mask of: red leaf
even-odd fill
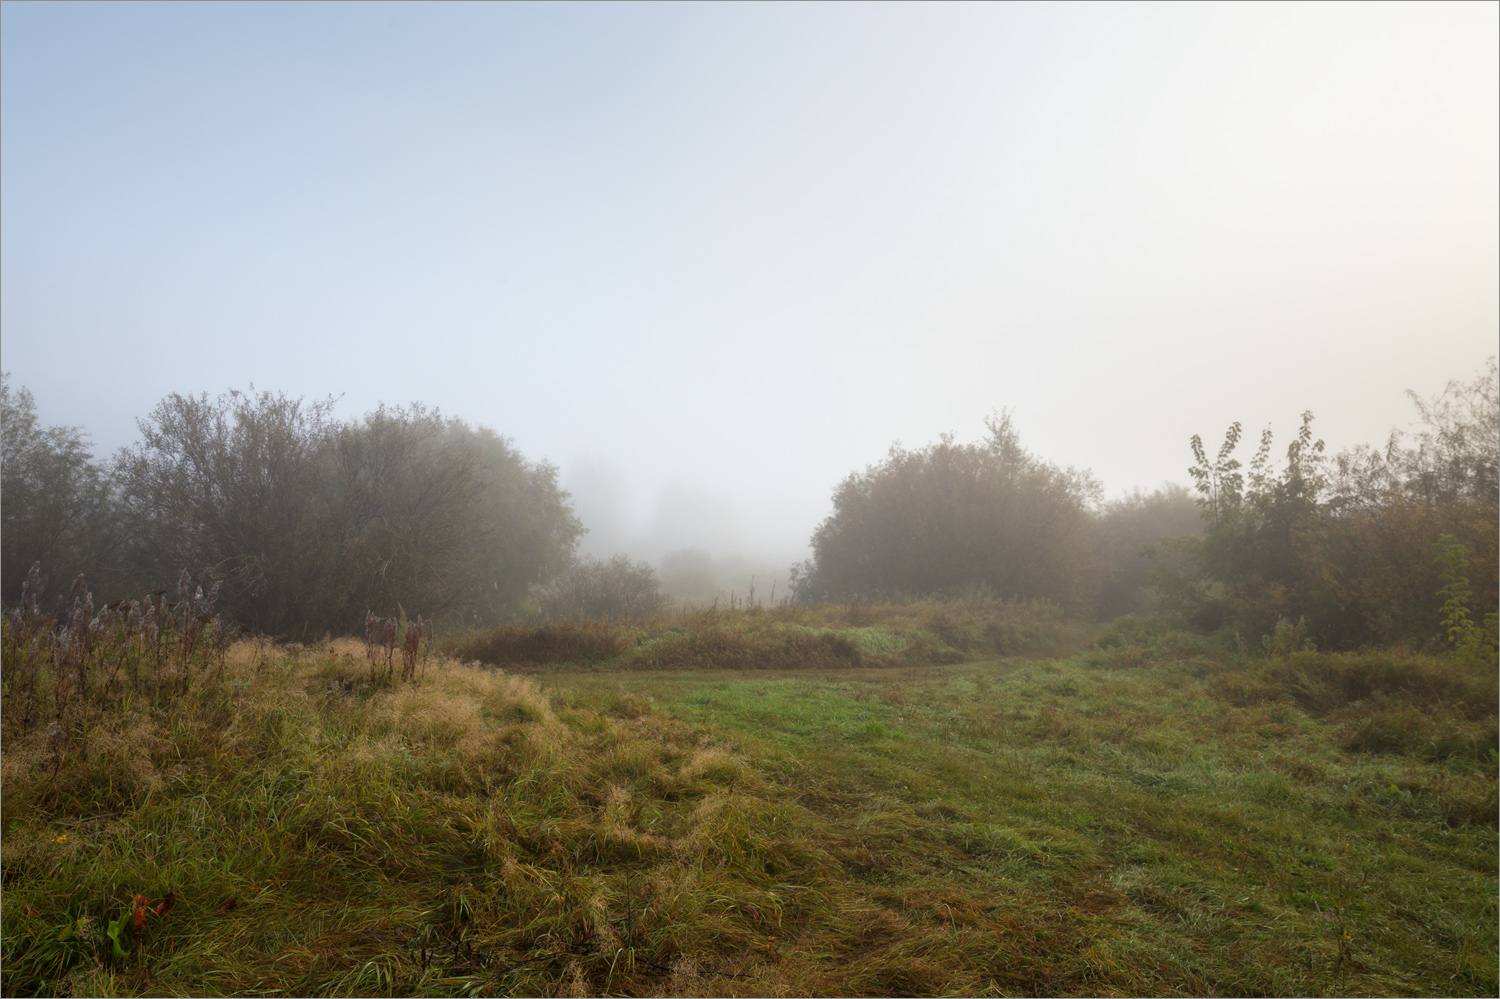
[[[142,928],[145,921],[146,910],[152,900],[143,895],[137,894],[134,898],[133,902],[134,908],[134,927],[138,930]]]
[[[157,915],[162,916],[166,915],[174,906],[177,898],[174,892],[168,892],[162,901],[153,910]]]

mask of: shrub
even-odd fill
[[[606,620],[549,622],[534,626],[504,625],[485,631],[473,631],[450,639],[445,645],[446,652],[464,660],[476,660],[493,665],[542,665],[561,662],[598,662],[620,656],[635,644],[632,632]]]
[[[7,375],[0,378],[0,492],[4,498],[0,513],[0,597],[11,608],[21,599],[21,588],[29,566],[40,562],[42,575],[31,595],[37,600],[66,588],[68,580],[86,571],[97,579],[114,576],[118,552],[115,499],[105,471],[91,459],[89,439],[79,428],[42,426],[38,423],[35,400],[27,390],[12,391]]]
[[[1190,490],[1170,482],[1147,494],[1138,490],[1128,496],[1104,504],[1095,517],[1092,526],[1094,551],[1100,583],[1092,614],[1096,620],[1111,620],[1123,614],[1156,611],[1162,602],[1150,581],[1155,569],[1165,566],[1180,570],[1180,559],[1161,545],[1164,540],[1196,536],[1202,531],[1202,516]]]
[[[690,627],[681,633],[670,634],[641,648],[632,658],[631,666],[660,669],[806,669],[845,668],[862,665],[866,660],[856,638],[835,632],[802,630],[753,629],[726,624],[709,623]]]
[[[1379,655],[1325,654],[1306,651],[1292,653],[1284,659],[1262,660],[1247,671],[1225,675],[1214,682],[1217,693],[1239,706],[1291,700],[1313,715],[1323,715],[1357,702],[1383,697],[1410,706],[1449,705],[1472,721],[1494,716],[1500,690],[1494,670],[1431,657]]]
[[[1087,643],[1091,627],[1065,618],[1057,607],[1043,602],[999,601],[973,594],[969,598],[940,603],[783,605],[773,608],[755,605],[739,609],[706,608],[629,625],[615,620],[553,621],[535,625],[509,625],[450,636],[440,644],[449,655],[496,665],[611,662],[616,669],[757,669],[844,668],[869,665],[930,665],[1036,652],[1057,654]]]
[[[1025,452],[1007,414],[988,421],[989,437],[983,444],[958,445],[950,435],[916,452],[894,445],[883,463],[849,476],[834,492],[834,510],[812,536],[813,558],[793,571],[794,594],[799,601],[882,597],[889,599],[905,594],[951,594],[981,584],[999,594],[1047,599],[1077,610],[1090,604],[1088,507],[1099,488],[1086,472],[1060,468]]]
[[[112,477],[121,497],[127,568],[136,579],[154,579],[185,564],[223,581],[225,610],[256,629],[296,637],[343,632],[370,607],[391,615],[401,606],[420,606],[447,620],[494,621],[523,610],[533,587],[550,577],[570,556],[582,529],[557,484],[555,467],[527,462],[504,437],[420,406],[378,409],[358,420],[340,422],[332,415],[332,400],[312,401],[253,390],[218,397],[170,395],[140,424],[142,439],[117,457]]]
[[[1178,606],[1210,631],[1225,624],[1249,635],[1269,634],[1279,620],[1305,621],[1309,636],[1321,648],[1348,649],[1370,644],[1423,646],[1438,636],[1440,621],[1470,656],[1484,644],[1478,621],[1468,628],[1456,607],[1496,607],[1500,486],[1497,481],[1500,376],[1492,358],[1487,371],[1470,383],[1453,383],[1433,401],[1413,397],[1425,426],[1412,436],[1394,433],[1384,449],[1360,448],[1329,458],[1312,432],[1312,413],[1306,413],[1281,470],[1273,469],[1271,431],[1267,429],[1247,469],[1234,457],[1243,429],[1235,422],[1212,459],[1197,435],[1192,440],[1195,479],[1206,522],[1205,535],[1171,546],[1186,567],[1163,567],[1156,581]]]
[[[666,606],[654,569],[646,562],[634,562],[622,554],[605,561],[589,556],[576,559],[567,566],[543,589],[540,602],[542,615],[551,618],[578,621],[591,620],[622,621],[648,618],[661,614]]]
[[[1408,708],[1380,712],[1361,724],[1343,743],[1343,750],[1354,753],[1391,754],[1413,755],[1428,759],[1443,760],[1459,756],[1485,761],[1493,751],[1500,733],[1492,719],[1488,726],[1478,731],[1466,732],[1455,721]]]

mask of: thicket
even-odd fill
[[[1384,448],[1361,447],[1330,457],[1312,432],[1313,415],[1307,412],[1279,470],[1272,462],[1273,436],[1267,428],[1247,468],[1234,456],[1243,434],[1240,423],[1233,424],[1213,457],[1195,435],[1193,474],[1206,524],[1202,535],[1166,545],[1179,564],[1158,572],[1153,580],[1198,626],[1255,636],[1296,635],[1325,649],[1394,644],[1456,646],[1470,656],[1496,654],[1497,524],[1500,520],[1500,409],[1496,364],[1492,358],[1488,370],[1469,382],[1453,382],[1433,400],[1412,396],[1421,423],[1413,433],[1394,432]]]
[[[1167,608],[1209,631],[1338,650],[1368,645],[1449,646],[1472,658],[1496,652],[1500,431],[1496,364],[1417,406],[1419,427],[1385,443],[1330,456],[1313,434],[1311,413],[1278,467],[1269,430],[1246,467],[1235,457],[1244,429],[1236,422],[1215,454],[1192,438],[1194,492],[1172,485],[1107,503],[1089,472],[1057,466],[1024,449],[1008,413],[991,417],[983,441],[961,445],[950,435],[920,450],[893,446],[884,461],[846,478],[833,494],[833,509],[811,538],[812,556],[790,573],[796,603],[951,600],[968,593],[1053,606],[1074,617],[1106,618]],[[80,430],[40,426],[30,393],[3,384],[3,603],[14,607],[28,565],[42,563],[39,592],[57,596],[82,571],[106,601],[133,595],[185,568],[221,588],[220,611],[256,630],[294,638],[353,631],[369,609],[393,616],[416,608],[446,624],[479,627],[524,620],[639,622],[664,613],[662,586],[653,567],[621,556],[605,561],[575,557],[580,524],[550,464],[528,462],[504,437],[422,407],[382,408],[350,422],[334,419],[331,400],[308,402],[269,392],[167,397],[139,424],[141,439],[106,463],[94,462]],[[663,567],[674,579],[705,576],[702,565],[681,553]]]
[[[1112,501],[1102,501],[1100,486],[1087,471],[1057,466],[1025,450],[1008,413],[989,418],[985,441],[958,445],[950,434],[920,450],[893,446],[885,461],[846,478],[833,495],[834,510],[811,537],[812,557],[792,569],[793,593],[798,602],[911,599],[915,597],[953,597],[978,587],[1007,598],[1049,601],[1072,614],[1102,619],[1159,609],[1143,553],[1148,545],[1199,531],[1202,519],[1189,490],[1172,484]]]
[[[1091,579],[1092,613],[1097,620],[1108,621],[1124,614],[1152,613],[1161,609],[1160,597],[1151,580],[1156,567],[1181,565],[1181,559],[1158,549],[1162,540],[1197,536],[1202,531],[1202,516],[1191,490],[1170,482],[1149,493],[1139,490],[1123,498],[1107,502],[1097,509],[1090,525],[1093,566]],[[1147,557],[1147,551],[1155,553],[1156,562]]]
[[[1454,382],[1430,401],[1413,395],[1419,421],[1417,430],[1393,433],[1383,448],[1359,447],[1331,457],[1314,437],[1309,412],[1279,469],[1272,460],[1273,438],[1267,429],[1247,467],[1234,457],[1244,430],[1236,422],[1212,457],[1196,435],[1191,443],[1196,494],[1175,485],[1104,504],[1089,473],[1044,462],[1021,447],[1008,415],[990,419],[986,441],[962,446],[949,435],[919,451],[894,446],[884,462],[848,477],[833,494],[833,511],[812,536],[813,558],[793,568],[794,595],[801,601],[952,596],[979,585],[1004,596],[1048,600],[1075,614],[1101,619],[1162,609],[1178,612],[1204,630],[1339,649],[1373,645],[1452,646],[1470,656],[1495,655],[1500,441],[1496,361],[1471,382]]]
[[[550,464],[529,462],[498,434],[422,407],[382,408],[352,421],[334,419],[331,400],[308,402],[269,392],[232,392],[219,397],[170,395],[139,423],[140,440],[104,464],[90,460],[86,438],[74,428],[40,428],[30,394],[4,387],[4,603],[14,607],[28,564],[42,562],[41,592],[53,594],[84,570],[104,600],[133,595],[187,567],[198,577],[222,583],[221,612],[257,630],[294,638],[353,631],[371,608],[387,615],[415,607],[449,621],[494,622],[528,607],[534,589],[569,563],[582,530]]]
[[[948,593],[981,584],[1002,595],[1045,599],[1076,611],[1091,603],[1086,580],[1091,555],[1088,543],[1091,504],[1099,497],[1099,486],[1087,472],[1060,468],[1025,451],[1007,413],[987,420],[988,438],[979,444],[957,444],[950,434],[924,449],[910,450],[893,444],[885,461],[845,478],[833,495],[833,511],[811,537],[812,558],[794,569],[793,588],[799,601],[870,599]]]
[[[110,480],[105,470],[92,459],[89,438],[76,427],[44,427],[38,422],[34,397],[25,389],[13,390],[7,375],[0,379],[0,534],[0,599],[6,607],[16,607],[30,567],[39,561],[48,570],[41,585],[53,594],[85,570],[96,578],[117,562],[117,537]]]
[[[624,621],[657,616],[665,610],[666,602],[655,571],[648,563],[632,560],[622,553],[604,561],[587,555],[569,562],[541,591],[539,605],[541,615],[550,619],[581,621],[589,620]]]

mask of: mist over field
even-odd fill
[[[1496,10],[1489,4],[1288,7],[1107,5],[692,7],[307,5],[289,8],[6,4],[3,14],[3,365],[35,397],[42,423],[84,427],[101,457],[136,440],[135,422],[166,396],[258,387],[314,400],[333,394],[343,417],[416,401],[511,437],[524,456],[557,464],[588,529],[583,550],[652,560],[684,548],[782,566],[802,556],[838,482],[901,443],[918,448],[949,432],[976,441],[990,412],[1010,408],[1028,448],[1056,463],[1091,469],[1112,498],[1186,479],[1188,437],[1272,423],[1283,441],[1308,408],[1332,450],[1378,441],[1413,418],[1404,391],[1429,395],[1481,368],[1497,331]]]
[[[1496,826],[1500,812],[1500,4],[1488,3],[612,3],[0,3],[0,995],[1498,995]]]

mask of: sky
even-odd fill
[[[1500,330],[1500,4],[1447,4],[168,4],[0,4],[0,365],[34,394],[43,422],[85,427],[103,456],[136,439],[135,422],[166,395],[254,387],[338,401],[342,417],[416,400],[510,436],[525,456],[559,465],[600,554],[622,549],[651,560],[676,547],[800,558],[840,479],[882,459],[893,441],[919,448],[946,432],[978,440],[988,413],[1008,408],[1027,448],[1053,461],[1092,469],[1111,496],[1186,478],[1191,434],[1216,443],[1233,420],[1289,438],[1306,408],[1331,449],[1378,441],[1415,416],[1405,390],[1428,395],[1481,371]]]

